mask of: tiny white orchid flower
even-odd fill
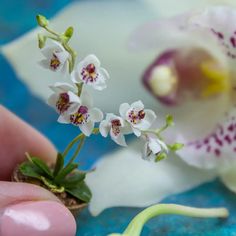
[[[60,115],[58,119],[59,121],[66,115],[64,114],[69,114],[77,109],[81,102],[80,98],[75,94],[76,90],[74,87],[67,83],[62,83],[58,82],[51,86],[50,87],[53,92],[53,94],[49,97],[48,102],[48,104],[54,108]]]
[[[128,122],[130,124],[133,131],[136,136],[138,137],[141,135],[141,131],[144,130],[146,130],[150,128],[156,118],[156,115],[152,110],[148,109],[144,109],[144,106],[142,102],[141,101],[137,101],[129,105],[128,103],[124,103],[120,105],[119,111],[122,118]]]
[[[79,98],[80,98],[80,103],[78,107],[77,105],[77,109],[70,113],[66,113],[59,122],[64,123],[70,123],[74,125],[79,127],[82,132],[87,136],[90,136],[94,128],[94,126],[96,122],[100,122],[103,118],[103,114],[101,110],[93,107],[93,102],[92,98],[87,92],[84,88],[81,94]]]
[[[145,139],[145,143],[142,155],[143,159],[148,160],[154,159],[155,160],[158,154],[162,153],[160,152],[168,153],[168,148],[166,144],[155,135],[149,134],[147,134],[142,137]]]
[[[101,122],[99,128],[100,132],[103,137],[107,137],[108,135],[108,133],[110,133],[111,139],[118,144],[122,146],[127,146],[124,135],[132,132],[131,128],[130,128],[128,123],[122,118],[118,116],[111,113],[109,113],[106,115],[106,119]]]
[[[236,62],[236,9],[224,6],[213,6],[197,12],[190,12],[173,18],[155,22],[144,26],[135,33],[131,39],[132,45],[136,48],[151,49],[158,48],[161,53],[157,57],[144,72],[143,80],[144,84],[149,90],[164,106],[175,117],[176,125],[175,133],[171,133],[171,137],[185,144],[184,148],[178,152],[178,155],[189,164],[198,167],[216,170],[219,174],[226,185],[236,193],[236,176],[235,172],[236,160],[236,122],[235,95],[236,78],[235,74]]]
[[[52,45],[50,46],[44,47],[46,48],[41,49],[42,54],[44,55],[46,59],[41,60],[39,63],[41,66],[47,69],[49,69],[53,71],[60,71],[63,73],[65,73],[67,68],[67,61],[69,57],[69,53],[63,48],[61,44],[55,41],[52,41]]]
[[[107,87],[106,82],[107,79],[109,79],[109,75],[107,71],[104,68],[100,67],[100,62],[96,56],[94,55],[89,55],[83,59],[77,66],[75,70],[71,73],[71,78],[74,83],[78,83],[83,82],[83,83],[91,86],[95,89],[98,90],[102,90],[106,88]]]

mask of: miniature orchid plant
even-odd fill
[[[164,159],[170,150],[174,152],[181,148],[183,144],[175,143],[171,145],[165,143],[162,137],[162,132],[174,124],[171,116],[167,115],[165,125],[159,129],[153,129],[152,126],[156,119],[156,115],[152,110],[146,109],[141,101],[137,101],[131,104],[125,103],[121,104],[119,110],[119,115],[108,112],[103,120],[103,112],[98,108],[94,106],[93,100],[86,87],[92,87],[93,89],[101,91],[107,87],[106,83],[109,78],[108,72],[102,67],[98,58],[94,55],[88,55],[76,65],[76,57],[77,53],[69,46],[69,41],[73,34],[73,28],[69,27],[64,33],[60,34],[49,28],[47,19],[41,15],[37,15],[37,24],[46,30],[46,34],[38,34],[38,44],[44,57],[39,63],[42,67],[52,71],[69,75],[70,79],[70,83],[57,82],[49,88],[53,91],[48,99],[48,104],[55,109],[58,114],[58,123],[71,124],[79,128],[80,132],[68,145],[63,153],[59,153],[55,165],[50,167],[37,157],[32,157],[27,153],[28,161],[20,165],[20,170],[23,175],[38,179],[49,189],[55,193],[60,193],[67,192],[77,199],[86,203],[90,201],[92,194],[85,182],[86,172],[77,171],[78,164],[74,162],[78,155],[83,145],[86,138],[93,134],[100,134],[105,137],[109,135],[113,141],[122,146],[127,146],[125,136],[133,133],[136,137],[144,139],[145,143],[144,145],[143,158],[150,160],[158,161]],[[69,158],[68,164],[65,160],[71,152],[71,149],[77,144],[74,154]]]
[[[236,9],[224,6],[213,6],[201,11],[192,11],[169,19],[161,20],[147,24],[136,31],[132,37],[131,42],[132,48],[159,49],[158,55],[151,64],[145,71],[143,75],[143,82],[146,87],[162,104],[164,109],[172,112],[178,122],[175,132],[172,137],[176,138],[185,144],[184,148],[178,152],[178,155],[189,164],[200,168],[215,169],[220,175],[223,181],[229,189],[236,192],[236,178],[235,171],[236,161],[235,157],[236,147],[235,142],[236,138],[235,107],[235,71],[236,49]]]

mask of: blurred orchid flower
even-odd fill
[[[236,178],[235,169],[231,166],[236,165],[236,125],[235,92],[236,78],[235,74],[236,56],[236,9],[220,6],[211,7],[199,12],[191,12],[169,19],[150,23],[137,30],[132,37],[131,42],[131,47],[150,49],[158,48],[159,52],[158,56],[145,71],[143,75],[143,82],[146,87],[163,105],[175,118],[177,126],[175,133],[175,138],[185,143],[185,148],[179,151],[179,156],[188,163],[197,167],[206,168],[217,169],[222,177],[226,185],[232,190],[236,191]]]

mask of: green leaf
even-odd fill
[[[169,115],[167,115],[166,118],[166,124],[169,126],[173,126],[174,124],[173,116]]]
[[[20,172],[24,175],[30,177],[36,178],[40,180],[41,180],[41,176],[42,174],[41,170],[37,168],[38,167],[33,164],[34,163],[29,162],[26,162],[22,163],[19,167]]]
[[[58,184],[63,180],[64,180],[65,177],[75,169],[78,167],[78,164],[74,163],[70,163],[68,164],[59,172],[55,178],[55,182]]]
[[[66,192],[70,193],[73,196],[87,203],[90,202],[92,195],[91,191],[90,190],[84,181],[83,181],[75,187],[73,188],[66,188]]]
[[[58,176],[57,175],[62,169],[64,165],[64,158],[61,153],[58,153],[57,156],[57,158],[53,174],[54,177]]]
[[[64,186],[66,188],[71,188],[75,187],[81,182],[85,179],[86,175],[85,173],[80,172],[76,172],[75,174],[74,172],[72,176],[69,176],[65,179],[60,182],[62,186]]]
[[[172,145],[168,145],[169,149],[174,152],[179,150],[183,148],[184,146],[184,144],[180,143],[176,143]]]
[[[167,154],[163,152],[161,152],[156,156],[155,161],[156,162],[158,162],[166,158],[167,156]]]
[[[51,170],[49,168],[46,163],[42,160],[36,157],[31,157],[32,163],[40,169],[44,174],[45,175],[49,177],[53,177]]]

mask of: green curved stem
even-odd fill
[[[73,139],[67,146],[62,154],[63,157],[65,158],[69,152],[70,150],[73,146],[75,144],[80,140],[83,138],[85,138],[85,135],[82,133],[81,133]],[[94,128],[92,132],[94,134],[98,134],[99,132],[99,128]]]
[[[114,236],[116,235],[135,236],[140,236],[143,227],[146,222],[152,218],[163,214],[171,214],[182,215],[192,217],[201,217],[205,218],[216,217],[221,217],[223,218],[228,217],[229,213],[227,209],[225,208],[197,208],[185,206],[174,204],[159,204],[152,206],[144,210],[135,217],[133,219],[130,223],[126,229],[123,234],[110,234]]]
[[[73,139],[67,146],[63,153],[62,154],[62,155],[65,159],[65,155],[66,157],[68,153],[75,143],[76,143],[81,139],[82,139],[83,136],[86,136],[82,133],[81,133]]]
[[[79,153],[85,141],[85,137],[86,138],[84,135],[81,139],[79,144],[75,152],[68,163],[69,164],[73,162]]]

